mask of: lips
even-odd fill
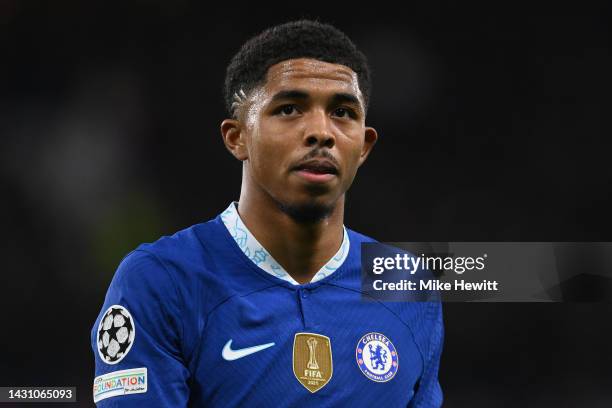
[[[325,160],[309,160],[294,167],[295,174],[311,185],[324,185],[335,179],[339,173],[337,168],[331,161]]]
[[[337,175],[338,171],[337,167],[331,162],[326,160],[311,160],[298,165],[293,170],[299,171],[303,171],[315,174],[330,174]]]

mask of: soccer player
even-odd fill
[[[439,407],[443,399],[437,377],[443,333],[440,303],[362,301],[360,278],[360,243],[377,242],[343,226],[345,194],[378,138],[376,130],[365,125],[370,89],[370,74],[366,59],[347,36],[331,25],[303,20],[272,27],[245,43],[227,67],[225,96],[229,117],[220,124],[223,140],[230,153],[242,163],[243,174],[239,202],[233,202],[215,218],[136,248],[120,263],[90,335],[97,369],[92,391],[98,407],[366,407]]]

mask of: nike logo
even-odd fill
[[[275,345],[275,343],[269,343],[250,347],[236,350],[231,350],[232,339],[230,339],[225,345],[222,351],[222,356],[225,360],[230,361],[236,360],[265,349],[271,347]]]

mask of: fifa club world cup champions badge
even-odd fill
[[[398,354],[396,349],[390,339],[379,333],[373,332],[365,335],[361,338],[357,344],[356,351],[356,358],[358,366],[364,375],[371,380],[377,382],[386,382],[392,379],[396,375],[399,365]]]
[[[293,367],[294,375],[301,384],[312,393],[316,392],[326,385],[331,379],[333,372],[333,367],[331,345],[329,337],[318,334],[310,333],[296,333],[293,346]]]

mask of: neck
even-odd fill
[[[335,207],[329,216],[321,220],[310,223],[300,223],[296,221],[280,209],[276,202],[265,192],[250,188],[243,182],[238,208],[239,215],[247,228],[280,265],[300,284],[309,282],[312,278],[335,254],[342,245],[343,236],[344,194],[337,202]]]

